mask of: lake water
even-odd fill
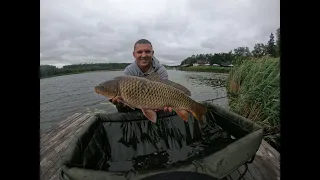
[[[100,71],[96,72],[92,72],[41,79],[40,82],[40,129],[43,130],[50,128],[58,122],[77,112],[100,112],[111,113],[117,111],[114,105],[108,102],[107,98],[97,94],[94,91],[94,87],[98,84],[104,81],[109,80],[117,76],[122,75],[123,71]],[[226,97],[226,91],[225,87],[221,87],[226,79],[228,75],[226,74],[202,72],[191,72],[172,70],[168,70],[169,79],[173,81],[181,84],[188,88],[191,91],[193,99],[200,101],[222,97]],[[227,98],[222,98],[214,101],[214,103],[218,104],[224,107],[228,106]]]

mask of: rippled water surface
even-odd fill
[[[49,128],[58,122],[77,112],[116,112],[116,109],[113,104],[109,103],[105,97],[97,94],[93,91],[94,86],[106,80],[112,79],[114,77],[122,75],[123,71],[101,71],[97,72],[91,72],[80,74],[68,75],[42,79],[40,81],[40,129],[43,130]],[[188,88],[192,93],[192,98],[200,101],[222,97],[226,96],[226,92],[225,88],[221,86],[227,78],[227,74],[200,72],[189,72],[172,70],[168,70],[169,78],[171,80],[181,84]],[[215,100],[214,102],[222,106],[228,106],[226,98]]]

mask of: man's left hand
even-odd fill
[[[172,108],[170,107],[164,107],[164,111],[167,112],[172,112]],[[154,111],[159,111],[157,110],[156,110]]]
[[[164,107],[164,111],[167,112],[172,112],[172,108],[170,107]]]

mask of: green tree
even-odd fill
[[[273,33],[271,33],[270,36],[270,38],[267,45],[267,51],[268,55],[270,55],[272,57],[276,57],[276,49],[274,37]]]
[[[39,70],[39,74],[40,78],[44,77],[48,77],[56,75],[60,75],[74,73],[79,73],[88,71],[105,70],[123,69],[129,65],[131,63],[98,63],[94,64],[76,64],[63,66],[62,68],[58,68],[54,66],[48,65],[41,65]]]
[[[239,47],[235,49],[234,50],[234,55],[239,57],[242,56],[248,57],[251,56],[251,51],[250,53],[249,47]]]
[[[253,57],[259,58],[263,56],[267,55],[268,51],[267,53],[267,46],[262,43],[257,43],[257,45],[256,43],[252,52]]]
[[[281,54],[281,46],[280,31],[280,26],[277,30],[276,35],[276,48],[277,56],[279,57]]]

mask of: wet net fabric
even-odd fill
[[[235,164],[240,164],[251,157],[233,158],[239,162],[227,162],[228,158],[228,151],[233,152],[234,148],[234,144],[242,143],[238,141],[252,132],[255,132],[261,128],[250,121],[242,120],[242,117],[232,114],[225,114],[227,111],[211,108],[210,107],[206,117],[206,124],[204,128],[200,129],[197,121],[190,115],[189,122],[184,122],[177,114],[173,113],[158,112],[158,118],[157,123],[153,123],[145,118],[142,113],[138,111],[126,113],[102,114],[97,114],[91,118],[90,122],[77,134],[62,158],[62,169],[60,178],[65,180],[74,179],[82,180],[89,179],[138,179],[164,172],[171,171],[182,171],[199,172],[217,177],[222,176],[236,167]],[[258,143],[251,143],[252,149],[249,154],[256,152],[260,136],[255,135],[252,141],[256,141]],[[226,163],[232,164],[228,167],[219,164]],[[243,143],[238,147],[245,146],[251,148],[247,144]],[[225,118],[233,118],[234,121],[226,121]],[[219,173],[210,173],[210,171],[216,171]]]

